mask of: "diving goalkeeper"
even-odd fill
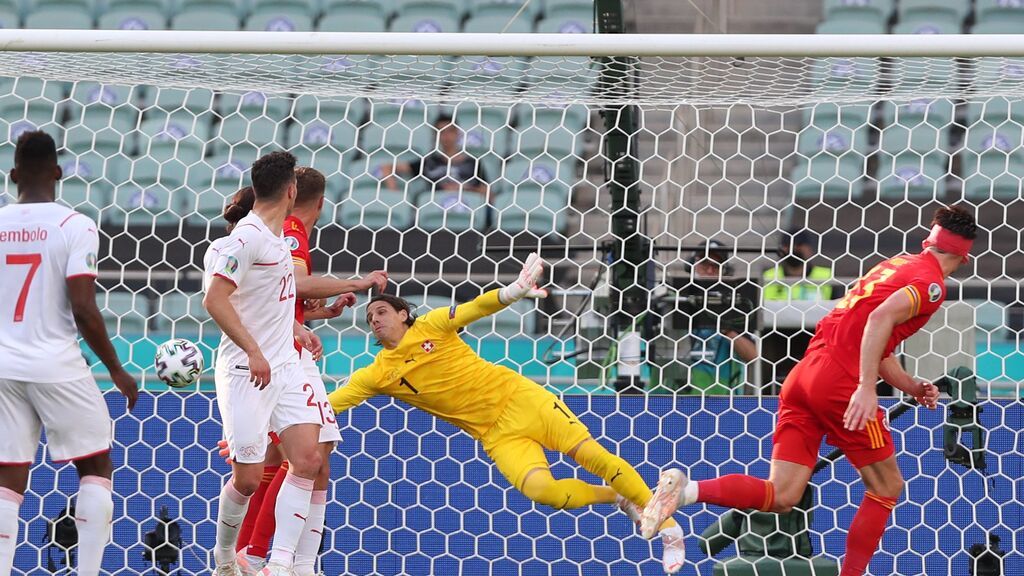
[[[517,281],[512,285],[485,293],[467,304],[432,310],[418,319],[412,316],[409,303],[392,295],[378,295],[367,305],[366,320],[382,347],[372,364],[354,372],[346,383],[328,396],[335,412],[340,413],[380,394],[394,397],[457,426],[478,440],[509,482],[532,501],[562,510],[596,504],[615,503],[637,523],[641,511],[653,494],[632,466],[600,445],[576,415],[551,392],[514,371],[482,360],[457,334],[458,330],[523,298],[543,298],[547,292],[535,286],[543,271],[543,262],[535,252],[529,256]],[[566,454],[590,472],[604,479],[609,486],[594,485],[572,478],[554,479],[543,449],[547,448]],[[663,565],[667,574],[677,573],[685,560],[682,530],[670,517],[659,527],[663,545]]]

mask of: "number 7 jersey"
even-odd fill
[[[918,254],[897,256],[878,264],[856,282],[830,313],[819,322],[814,336],[807,348],[808,355],[817,350],[827,350],[852,378],[859,378],[861,341],[869,315],[894,293],[902,290],[912,302],[911,316],[894,327],[882,357],[888,357],[899,344],[922,328],[941,305],[946,296],[945,281],[939,262],[929,251]]]
[[[78,333],[67,292],[67,279],[77,276],[96,276],[96,264],[99,241],[95,222],[80,213],[57,203],[10,204],[0,209],[0,341],[0,379],[45,383],[68,382],[88,377],[90,373],[78,344]]]

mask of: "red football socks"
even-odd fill
[[[698,481],[698,501],[710,504],[740,509],[756,509],[769,512],[774,504],[774,487],[769,481],[745,475],[733,474],[710,480]]]
[[[894,498],[879,496],[870,492],[866,492],[863,500],[850,526],[847,539],[846,555],[842,563],[841,576],[862,576],[879,544],[893,509],[898,501]]]

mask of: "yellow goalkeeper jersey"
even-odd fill
[[[457,334],[457,330],[480,318],[497,312],[506,307],[499,301],[497,289],[461,305],[436,309],[416,319],[395,349],[380,351],[371,364],[354,372],[346,384],[330,394],[329,399],[335,412],[340,413],[376,395],[389,395],[455,425],[478,439],[490,428],[499,416],[521,376],[512,370],[488,362],[475,353]]]

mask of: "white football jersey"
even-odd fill
[[[58,203],[25,203],[0,207],[0,331],[0,379],[45,383],[66,382],[88,377],[90,372],[78,343],[78,333],[68,296],[66,278],[82,275],[95,277],[99,241],[96,223],[86,216]]]
[[[289,250],[282,236],[275,236],[256,213],[251,213],[237,223],[230,235],[212,243],[204,258],[204,287],[208,288],[214,276],[218,276],[234,284],[237,288],[229,299],[244,326],[256,341],[272,370],[290,362],[298,362],[293,333],[295,302],[295,289],[294,270]],[[218,351],[217,367],[231,371],[248,371],[248,356],[227,335],[222,335]]]

